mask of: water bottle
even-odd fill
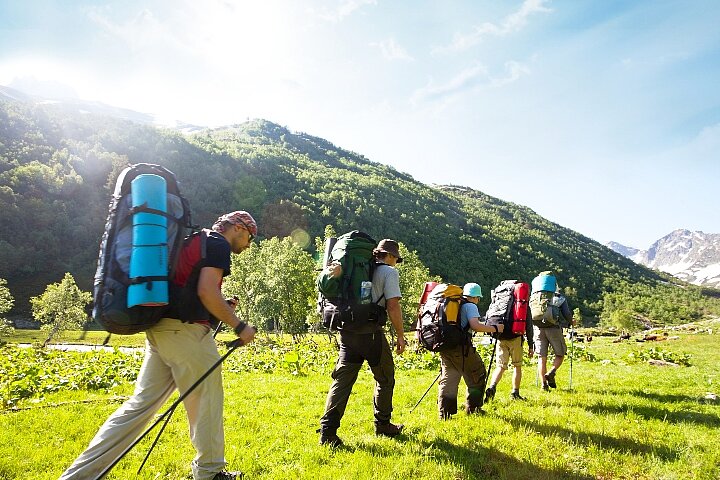
[[[371,299],[372,281],[363,281],[361,284],[359,303],[362,304],[367,304],[371,303]]]

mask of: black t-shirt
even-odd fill
[[[184,246],[180,253],[175,276],[170,288],[170,306],[166,316],[172,318],[178,318],[186,322],[203,322],[210,321],[210,314],[199,299],[197,292],[200,270],[205,267],[220,268],[223,272],[223,277],[230,274],[231,260],[230,256],[231,252],[229,243],[221,234],[213,231],[205,230],[205,236],[204,259],[203,256],[202,237],[198,237]],[[217,284],[219,289],[222,284]]]
[[[212,231],[208,234],[206,248],[207,247],[205,264],[203,266],[218,268],[223,269],[223,277],[224,277],[230,274],[231,262],[231,256],[230,244],[219,232]]]

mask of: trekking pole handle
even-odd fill
[[[225,343],[226,347],[231,348],[236,348],[244,345],[244,343],[241,338],[237,338],[231,341]],[[254,327],[256,326],[248,325],[256,334],[258,328]]]

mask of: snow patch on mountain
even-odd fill
[[[699,231],[691,231],[684,229],[679,229],[665,236],[658,240],[646,250],[641,250],[614,242],[607,243],[608,247],[638,263],[673,275],[692,284],[710,286],[720,288],[720,234],[709,234]]]

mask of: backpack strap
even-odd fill
[[[146,288],[151,291],[152,287],[152,281],[166,281],[170,278],[167,274],[162,276],[140,276],[131,278],[129,282],[130,285],[145,283],[147,284]]]
[[[181,221],[168,212],[166,212],[156,209],[147,206],[147,202],[144,203],[136,206],[129,209],[128,214],[130,217],[137,213],[150,213],[163,216],[176,222]]]

